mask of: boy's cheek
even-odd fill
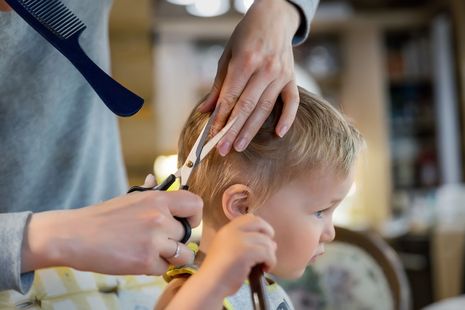
[[[277,264],[269,273],[283,279],[292,280],[300,278],[304,273],[306,268],[309,264],[309,260],[304,253],[294,253],[290,255],[290,253],[282,253],[277,252]]]
[[[299,278],[304,274],[306,267],[306,266],[302,268],[294,268],[296,269],[287,268],[283,265],[282,267],[278,264],[274,269],[270,271],[270,275],[271,274],[279,278],[286,280],[295,280]]]

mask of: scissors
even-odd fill
[[[193,146],[188,156],[183,164],[175,173],[171,174],[160,184],[154,187],[150,187],[134,186],[129,189],[128,192],[155,190],[156,191],[167,191],[170,186],[179,178],[180,180],[180,189],[184,190],[188,190],[188,181],[192,172],[198,165],[210,152],[217,144],[226,133],[230,129],[237,119],[237,117],[234,118],[219,132],[206,143],[210,129],[212,125],[212,122],[215,117],[217,111],[216,108],[203,128],[199,136]],[[186,218],[177,217],[173,217],[180,222],[184,229],[184,235],[180,242],[185,244],[189,239],[191,235],[191,227]]]

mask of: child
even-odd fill
[[[196,265],[177,268],[168,272],[167,277],[170,282],[159,300],[157,309],[178,309],[188,301],[191,309],[253,309],[249,286],[245,281],[252,267],[257,264],[263,264],[265,271],[282,278],[293,279],[300,277],[308,264],[324,253],[324,244],[333,240],[335,235],[332,219],[333,212],[341,200],[345,197],[353,182],[353,165],[364,142],[358,131],[347,122],[339,112],[322,99],[299,87],[300,103],[293,126],[282,139],[273,132],[282,110],[282,103],[279,99],[267,120],[246,150],[240,153],[233,152],[224,157],[213,151],[195,170],[189,181],[191,191],[201,196],[204,200],[203,231],[200,243],[200,250],[196,257]],[[187,121],[179,139],[179,162],[183,162],[209,116],[194,111]],[[285,292],[275,283],[268,279],[267,292],[271,309],[288,309],[293,307]]]

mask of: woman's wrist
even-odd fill
[[[65,256],[67,252],[64,247],[63,238],[66,238],[66,231],[68,215],[71,211],[51,211],[36,213],[33,214],[26,228],[23,241],[21,257],[22,263],[22,272],[32,271],[37,269],[55,266],[67,265],[68,260]]]
[[[293,4],[286,0],[255,0],[252,6],[255,6],[265,14],[268,14],[274,16],[274,18],[285,18],[285,22],[283,23],[287,29],[290,37],[292,39],[296,33],[299,28],[301,21],[301,16],[297,7]]]

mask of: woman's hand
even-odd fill
[[[294,61],[292,47],[292,40],[299,24],[299,13],[293,5],[284,0],[256,0],[247,13],[235,29],[219,61],[217,74],[210,94],[198,109],[203,112],[210,111],[218,104],[219,110],[212,128],[213,133],[218,132],[232,116],[239,116],[237,121],[218,145],[219,153],[224,156],[229,152],[232,146],[238,151],[244,150],[267,118],[280,94],[284,102],[284,109],[276,128],[276,133],[282,137],[293,123],[298,106],[299,98],[294,75]]]
[[[202,200],[190,192],[181,190],[173,192],[150,191],[133,193],[81,209],[45,212],[33,214],[27,229],[22,251],[22,272],[53,266],[68,266],[81,270],[112,274],[140,274],[159,275],[165,272],[169,263],[178,264],[193,262],[193,252],[184,245],[179,243],[179,255],[174,257],[177,251],[178,241],[184,236],[184,228],[173,216],[186,217],[192,227],[198,226],[201,220]]]

